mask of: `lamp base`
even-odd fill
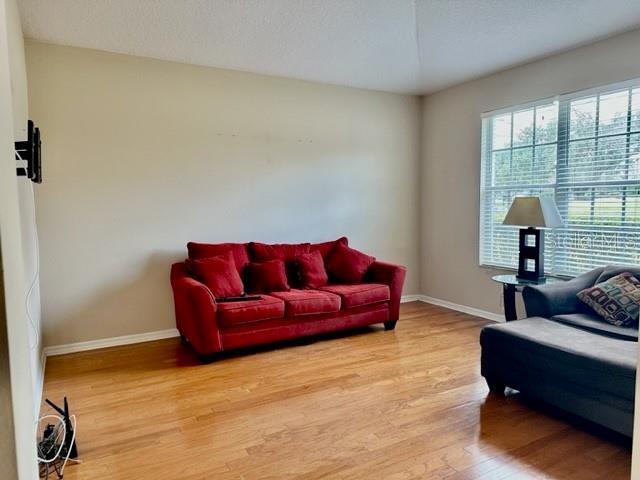
[[[532,227],[520,229],[519,246],[518,279],[530,281],[539,281],[544,278],[544,231]]]

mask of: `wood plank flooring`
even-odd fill
[[[396,331],[385,332],[377,326],[351,333],[329,336],[319,341],[297,342],[229,356],[207,365],[199,364],[178,339],[174,339],[48,358],[46,369],[45,396],[60,402],[65,393],[78,417],[78,445],[83,464],[67,466],[64,479],[244,479],[392,479],[396,480],[429,479],[629,479],[631,449],[626,441],[595,435],[593,431],[529,407],[517,394],[505,398],[490,394],[479,372],[479,331],[491,322],[424,303],[404,304]]]

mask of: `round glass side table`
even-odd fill
[[[517,320],[516,303],[516,291],[520,292],[526,285],[543,285],[563,282],[562,279],[551,277],[545,277],[538,281],[527,280],[518,278],[515,274],[503,274],[493,276],[491,280],[503,284],[503,295],[505,319],[507,321]]]

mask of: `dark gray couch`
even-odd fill
[[[480,340],[482,346],[481,371],[491,390],[503,394],[506,386],[512,387],[528,397],[545,402],[628,436],[632,436],[638,337],[638,330],[614,326],[604,321],[575,296],[579,291],[625,271],[631,271],[640,280],[640,268],[618,267],[603,267],[587,273],[565,283],[526,287],[523,292],[528,318],[504,324],[491,325],[482,330]]]

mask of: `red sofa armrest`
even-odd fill
[[[216,318],[217,305],[211,292],[205,285],[191,277],[186,270],[184,262],[172,264],[171,273],[171,284],[173,289],[176,321],[176,325],[181,335],[187,339],[197,353],[202,355],[222,351],[222,344]]]
[[[367,276],[367,280],[376,283],[380,283],[388,285],[390,289],[390,321],[397,321],[399,317],[399,313],[402,290],[407,271],[406,267],[380,261],[375,261],[368,270]]]

